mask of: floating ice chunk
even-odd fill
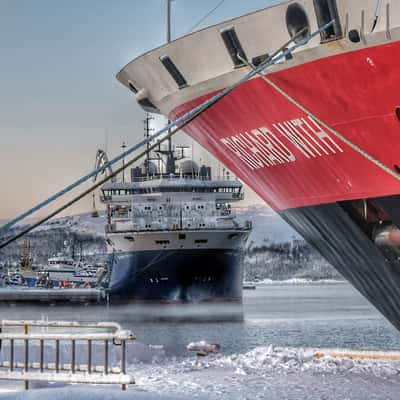
[[[197,355],[204,356],[208,355],[210,353],[215,353],[219,351],[221,347],[219,344],[211,344],[204,341],[200,341],[198,342],[192,342],[187,345],[187,350],[189,351],[193,351],[197,353]]]

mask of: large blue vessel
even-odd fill
[[[106,228],[107,242],[110,255],[111,272],[108,292],[112,300],[159,301],[163,302],[240,301],[242,297],[243,262],[243,250],[251,229],[250,222],[240,223],[234,215],[230,204],[243,199],[242,185],[237,179],[229,179],[229,174],[215,181],[211,177],[211,168],[203,165],[199,168],[193,160],[186,160],[176,166],[177,158],[169,143],[168,149],[157,153],[166,156],[165,162],[158,165],[148,158],[142,167],[137,167],[131,170],[131,182],[109,182],[102,187],[102,200],[107,206],[107,223]]]

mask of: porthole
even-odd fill
[[[294,41],[298,43],[308,35],[310,31],[310,26],[308,18],[303,6],[298,3],[293,3],[288,6],[286,13],[286,23],[288,31],[291,37],[293,37],[305,28],[306,28],[303,34]]]

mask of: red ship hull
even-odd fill
[[[255,78],[244,84],[190,124],[185,131],[219,159],[256,192],[311,244],[400,330],[400,253],[398,244],[391,242],[392,231],[398,232],[400,225],[400,181],[331,134],[323,129],[261,78]],[[400,57],[400,42],[396,42],[320,59],[268,75],[269,78],[318,117],[374,158],[395,171],[400,163],[400,123],[397,108],[400,104],[400,76],[396,64]],[[214,93],[181,105],[170,113],[171,120],[183,114]]]
[[[276,210],[281,210],[353,199],[375,198],[400,193],[400,182],[318,125],[293,104],[259,77],[245,83],[185,128],[186,132],[213,154]],[[395,111],[400,104],[400,76],[396,66],[400,56],[400,43],[396,42],[329,57],[297,66],[269,75],[270,79],[316,115],[358,146],[390,168],[395,169],[400,162],[400,122]],[[215,93],[211,93],[176,108],[170,115],[171,120],[183,114]]]

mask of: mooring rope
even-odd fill
[[[191,120],[189,120],[183,125],[178,127],[173,130],[167,135],[153,144],[148,149],[144,150],[132,159],[124,163],[124,165],[115,170],[113,173],[105,177],[93,185],[89,188],[78,195],[65,204],[49,214],[45,217],[21,231],[21,232],[0,244],[0,249],[1,249],[25,235],[37,227],[48,221],[50,219],[68,208],[81,199],[89,194],[102,185],[116,176],[134,163],[140,159],[145,156],[148,151],[152,151],[162,143],[170,138],[185,126],[191,122],[196,116],[193,116]]]
[[[304,37],[288,49],[289,45],[294,42],[306,33],[307,27],[301,30],[257,67],[235,83],[199,105],[163,128],[148,138],[124,152],[120,155],[69,186],[65,189],[23,214],[11,221],[7,224],[0,228],[0,232],[7,227],[11,226],[22,219],[55,200],[57,198],[81,184],[95,174],[100,173],[108,167],[132,152],[139,147],[149,143],[166,131],[174,127],[167,135],[140,153],[128,162],[68,202],[35,223],[24,229],[21,232],[0,244],[0,250],[63,211],[99,187],[134,163],[168,139],[226,96],[239,86],[270,66],[285,58],[295,50],[331,26],[335,21],[331,21],[313,33]]]
[[[95,170],[85,175],[63,189],[0,227],[0,233],[11,227],[17,223],[31,215],[82,184],[96,175],[101,173],[114,164],[122,160],[135,151],[159,137],[164,133],[184,122],[192,116],[197,114],[201,110],[206,109],[211,105],[215,104],[243,83],[255,76],[259,72],[279,61],[293,51],[306,43],[312,38],[318,35],[332,25],[333,21],[327,24],[312,34],[303,38],[289,49],[286,47],[301,37],[307,31],[307,27],[302,29],[270,57],[263,62],[253,71],[251,71],[238,81],[192,109],[185,114],[168,124],[152,135],[133,146]]]
[[[333,135],[348,146],[368,160],[393,177],[398,180],[400,180],[400,174],[397,173],[385,164],[354,143],[313,113],[307,108],[289,94],[283,89],[264,74],[261,72],[256,72],[263,80],[277,91],[284,97],[301,110],[309,117],[310,117],[321,125]],[[253,71],[257,71],[256,70],[255,66],[246,60],[238,53],[237,56],[245,65]]]

